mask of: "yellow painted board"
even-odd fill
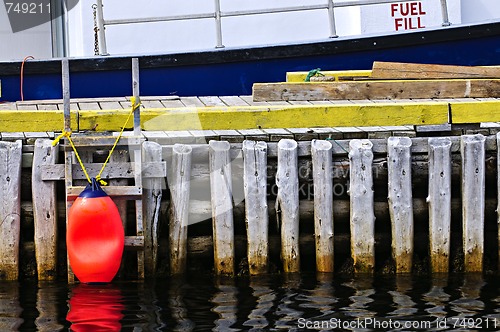
[[[451,115],[452,123],[456,124],[490,122],[500,122],[500,100],[495,100],[493,101],[469,101],[471,102],[464,101],[450,102]]]
[[[58,132],[64,130],[64,110],[59,110],[0,110],[0,132],[38,132],[53,131]],[[73,130],[78,130],[78,112],[72,112],[71,117],[71,126]]]
[[[442,124],[448,122],[448,102],[424,102],[422,103],[370,103],[326,105],[261,106],[229,107],[154,109],[141,110],[141,125],[144,130],[152,131],[163,130],[205,130],[290,128],[316,127],[353,126],[385,126]],[[86,111],[80,110],[79,123],[80,130],[87,130],[95,128],[99,131],[117,131],[122,127],[128,114],[128,110],[96,111]],[[127,128],[131,128],[133,124],[129,123]]]
[[[339,81],[339,77],[350,77],[367,76],[371,76],[371,70],[342,70],[340,71],[322,71],[320,72],[326,76],[331,76],[335,77],[335,81]],[[308,72],[286,72],[286,82],[304,82]]]

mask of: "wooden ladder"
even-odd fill
[[[137,279],[144,279],[145,244],[144,237],[142,169],[142,155],[141,146],[145,139],[138,136],[127,136],[121,138],[113,154],[115,158],[107,165],[102,178],[110,181],[110,186],[103,187],[104,191],[115,201],[121,213],[125,228],[127,200],[135,200],[135,212],[136,234],[125,238],[125,247],[131,247],[137,249]],[[102,166],[102,163],[93,163],[94,154],[101,152],[106,156],[116,140],[116,136],[98,136],[81,135],[72,137],[73,142],[90,176],[95,176]],[[73,149],[69,144],[64,144],[65,166],[66,210],[66,223],[68,219],[68,213],[73,202],[82,191],[87,183],[81,167],[77,163]],[[75,278],[68,261],[68,282],[73,283]],[[133,185],[128,185],[123,182],[128,182],[128,178],[133,178]],[[127,162],[127,156],[130,149],[131,162]]]

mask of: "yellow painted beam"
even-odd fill
[[[63,110],[0,110],[0,132],[25,132],[62,131],[64,128],[64,117]],[[78,130],[78,112],[72,112],[71,117],[71,125],[73,130]]]
[[[500,122],[500,100],[485,101],[470,100],[472,101],[451,101],[450,104],[452,124],[474,123],[489,122]]]
[[[340,71],[322,71],[320,72],[326,76],[331,76],[335,77],[335,81],[339,81],[339,77],[352,77],[367,76],[371,76],[371,70],[342,70]],[[286,81],[293,83],[300,82],[304,82],[308,72],[286,72]]]
[[[356,126],[382,126],[442,124],[448,122],[448,102],[396,103],[367,103],[351,104],[272,106],[224,107],[156,109],[141,110],[141,125],[144,130],[209,130],[268,128]],[[94,128],[100,131],[119,131],[124,124],[129,110],[95,111],[80,110],[79,115],[79,124],[80,130],[88,130]],[[128,123],[127,128],[132,128],[132,123]]]

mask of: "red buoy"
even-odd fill
[[[120,266],[124,245],[124,230],[118,209],[112,200],[100,187],[96,180],[92,178],[92,183],[85,188],[72,205],[69,212],[66,242],[70,266],[78,279],[84,283],[103,283],[110,282],[116,274]]]

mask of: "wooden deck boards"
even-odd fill
[[[367,136],[362,132],[367,132],[369,137],[383,136],[394,131],[382,127],[404,125],[452,125],[448,118],[448,111],[454,124],[483,123],[493,123],[500,122],[500,98],[458,98],[438,99],[368,100],[334,100],[312,101],[270,101],[254,102],[252,96],[216,96],[194,97],[160,96],[141,97],[142,104],[143,130],[174,130],[177,124],[179,130],[197,132],[205,130],[247,129],[280,130],[285,128],[336,127],[358,128],[360,130],[349,130],[349,136],[354,137]],[[62,115],[62,100],[39,100],[10,103],[0,103],[0,132],[36,131],[52,132],[61,130],[58,124]],[[129,97],[84,99],[76,98],[71,100],[71,111],[80,114],[74,120],[74,129],[92,130],[98,121],[97,130],[119,130],[130,108]],[[313,138],[321,133],[304,131],[281,133],[281,137],[306,137]],[[25,119],[21,118],[17,111],[27,112]],[[330,137],[334,138],[340,136],[336,130]],[[409,118],[420,111],[421,117]],[[271,135],[276,139],[278,134],[267,133],[270,139]],[[186,109],[186,113],[180,113],[181,109]],[[323,118],[326,112],[332,114]],[[406,131],[398,128],[398,132]],[[194,127],[189,124],[197,123]]]

